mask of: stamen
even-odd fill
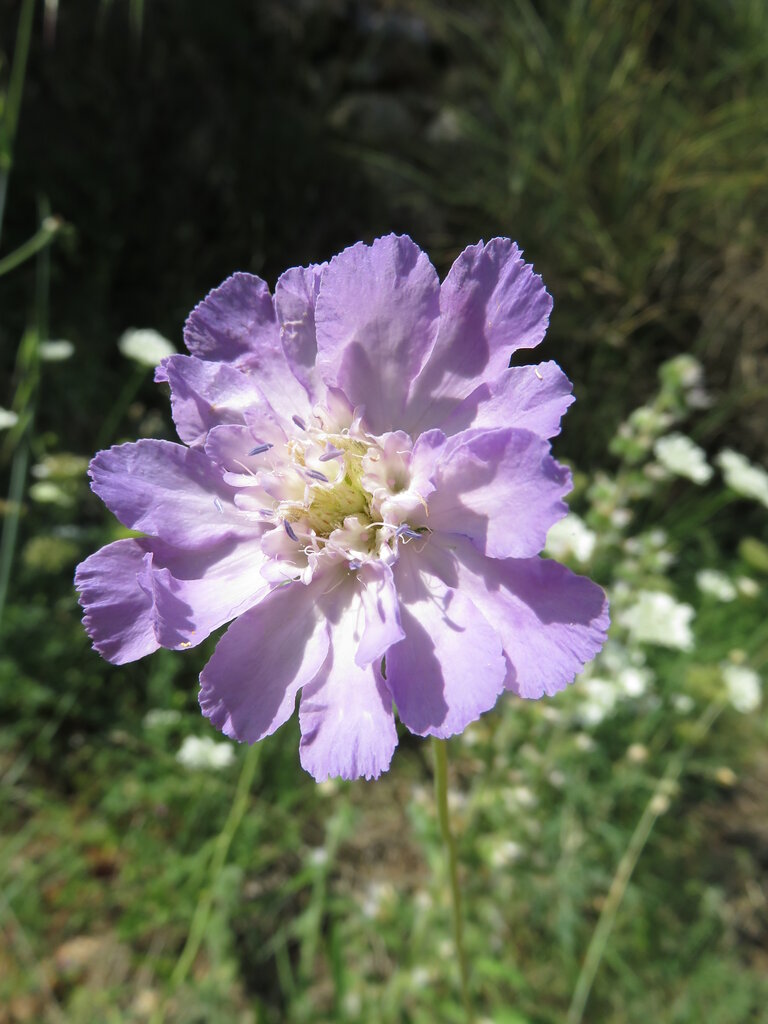
[[[354,571],[359,570],[362,566],[362,562],[353,559],[348,561],[348,567],[350,571]]]
[[[288,535],[291,540],[298,542],[298,538],[289,522],[287,520],[283,520],[283,526],[287,535]]]
[[[329,447],[329,449],[319,457],[319,461],[324,462],[344,456],[344,451],[334,447]]]
[[[249,456],[254,456],[262,454],[272,448],[274,444],[268,443],[264,443],[259,445],[254,448],[249,452]]]
[[[319,471],[308,469],[305,472],[307,476],[325,483],[330,483],[329,478]]]
[[[399,538],[402,537],[406,537],[410,539],[419,539],[422,535],[410,527],[406,524],[402,524],[396,531],[395,536]]]
[[[302,430],[306,430],[306,423],[301,417],[297,415],[293,415],[292,418],[293,422]]]
[[[217,496],[214,500],[214,505],[219,513],[223,515],[223,508],[220,500]]]
[[[275,514],[273,510],[268,509],[264,508],[261,508],[256,511],[262,516],[270,518],[273,518]]]

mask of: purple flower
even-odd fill
[[[278,281],[274,297],[260,278],[238,272],[207,296],[186,321],[185,340],[191,355],[172,355],[161,362],[155,379],[168,382],[180,444],[148,439],[99,452],[91,464],[92,487],[125,525],[146,535],[109,544],[80,565],[76,577],[88,633],[102,656],[119,665],[163,648],[188,649],[233,619],[201,676],[200,703],[204,714],[226,735],[251,744],[274,732],[292,713],[300,690],[301,763],[316,779],[376,777],[388,767],[397,741],[393,707],[411,733],[448,738],[493,706],[504,689],[531,699],[562,690],[603,645],[608,622],[606,598],[597,585],[540,556],[549,527],[565,514],[571,475],[551,457],[549,442],[572,399],[570,382],[554,362],[508,369],[511,352],[539,344],[547,327],[552,300],[515,245],[505,238],[470,246],[459,256],[442,285],[428,259],[408,237],[386,236],[369,246],[359,242],[322,265],[290,269]]]

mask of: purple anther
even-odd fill
[[[335,447],[328,450],[319,457],[319,461],[324,462],[339,458],[344,455],[343,451]]]
[[[259,455],[264,453],[273,447],[272,443],[264,443],[259,445],[254,448],[249,452],[249,456],[254,456]]]
[[[306,423],[301,417],[297,415],[293,415],[292,418],[293,422],[302,430],[306,430]]]
[[[357,560],[349,560],[348,567],[350,571],[354,571],[358,570],[362,567],[362,563]]]
[[[215,496],[214,501],[214,505],[217,510],[220,514],[223,514],[223,509],[222,504],[219,498]]]
[[[310,469],[305,470],[306,475],[316,480],[323,482],[328,483],[329,481],[328,477],[323,474],[322,472]]]
[[[274,511],[269,509],[261,508],[257,510],[260,515],[265,517],[272,518],[274,515]]]
[[[288,537],[293,541],[298,542],[298,538],[293,529],[291,525],[287,520],[283,520],[283,526]]]
[[[412,539],[419,539],[422,535],[411,528],[407,524],[403,524],[396,530],[396,537],[406,537]]]

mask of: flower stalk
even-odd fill
[[[451,830],[448,800],[448,774],[447,741],[433,737],[435,796],[442,839],[447,863],[451,893],[454,940],[459,966],[462,1001],[468,1024],[473,1024],[474,1018],[469,993],[469,980],[467,959],[464,945],[462,901],[458,875],[458,865],[455,839]]]

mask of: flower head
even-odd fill
[[[764,468],[752,464],[744,455],[730,449],[724,449],[717,457],[716,462],[722,471],[727,485],[740,495],[755,500],[768,508],[768,473]]]
[[[713,472],[706,460],[706,453],[685,435],[678,433],[673,433],[658,439],[654,446],[654,452],[658,460],[665,469],[674,474],[685,477],[700,485],[707,483],[712,478]]]
[[[241,272],[228,279],[191,312],[184,333],[190,355],[172,354],[159,365],[155,378],[170,384],[173,417],[183,445],[149,439],[99,452],[91,466],[92,487],[125,525],[147,535],[110,544],[80,565],[76,577],[88,631],[101,654],[119,665],[163,647],[187,649],[233,619],[201,677],[200,703],[204,714],[227,735],[250,744],[274,732],[291,714],[300,691],[301,763],[315,777],[375,777],[388,767],[397,740],[392,703],[405,727],[419,735],[451,736],[492,707],[504,689],[532,699],[563,689],[602,646],[609,619],[601,588],[540,555],[550,526],[565,514],[571,475],[551,457],[549,442],[572,398],[570,382],[554,362],[508,369],[511,352],[538,345],[546,330],[552,300],[515,245],[504,238],[467,247],[442,283],[424,253],[407,237],[386,236],[369,246],[359,242],[323,265],[287,270],[272,296],[263,280]]]
[[[632,638],[642,643],[647,643],[684,650],[692,649],[694,642],[693,632],[690,625],[695,613],[690,605],[678,602],[666,592],[659,591],[639,590],[634,603],[623,611],[619,617],[620,624],[627,628]]]

